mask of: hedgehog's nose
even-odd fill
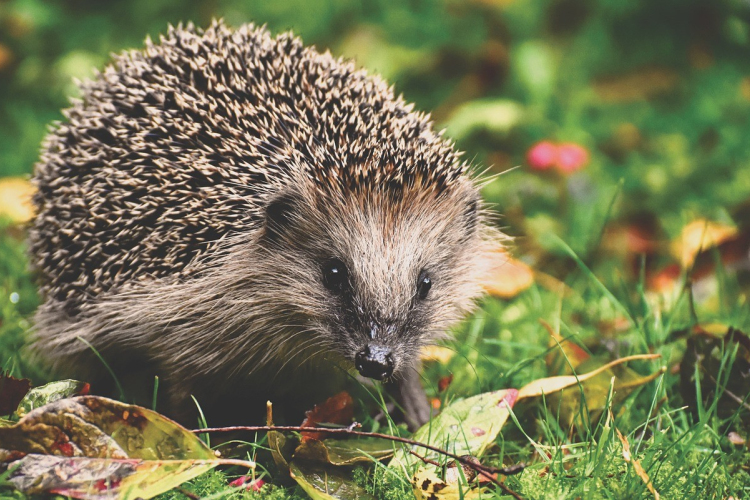
[[[390,376],[393,372],[393,357],[391,349],[376,345],[367,345],[364,349],[357,353],[355,357],[355,366],[361,375],[378,380],[382,380]]]

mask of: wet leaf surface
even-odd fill
[[[313,500],[376,500],[373,496],[368,493],[361,487],[354,483],[349,472],[345,469],[299,460],[291,463],[290,472],[291,476],[308,495]]]
[[[94,396],[81,396],[57,401],[31,411],[13,426],[0,428],[0,469],[10,471],[8,481],[23,491],[30,493],[57,493],[83,499],[136,498],[149,498],[172,488],[220,464],[231,464],[252,467],[252,462],[221,459],[194,434],[168,419],[150,410]],[[68,389],[76,385],[67,384]]]
[[[323,423],[343,425],[347,425],[351,423],[353,419],[353,415],[354,403],[351,396],[347,392],[343,391],[328,399],[324,403],[317,405],[311,410],[306,413],[306,417],[301,425],[303,427],[314,427]],[[324,433],[310,432],[302,432],[303,441],[309,439],[315,439],[320,440],[324,438]]]
[[[294,452],[294,458],[320,462],[340,466],[346,466],[358,463],[368,463],[374,460],[380,460],[392,456],[394,452],[394,442],[377,438],[362,438],[360,439],[328,439],[321,441],[310,439],[300,444]]]
[[[436,417],[418,430],[412,438],[416,441],[440,447],[459,456],[464,455],[480,456],[492,445],[509,416],[509,410],[516,402],[519,393],[514,389],[506,389],[482,394],[457,401],[449,405]],[[404,447],[397,451],[389,466],[408,471],[412,465],[422,462]],[[422,457],[438,461],[445,458],[435,452],[416,446],[408,448]]]
[[[22,417],[34,409],[56,401],[78,395],[87,395],[89,391],[89,384],[87,383],[74,380],[62,380],[49,383],[45,385],[31,389],[26,395],[20,403],[16,412],[19,417]]]

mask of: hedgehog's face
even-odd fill
[[[365,376],[380,380],[394,376],[414,366],[422,346],[431,342],[465,314],[481,291],[478,285],[482,262],[481,224],[477,211],[478,195],[474,186],[468,182],[447,194],[414,196],[408,199],[344,199],[340,197],[321,202],[320,197],[305,200],[301,195],[283,197],[268,205],[266,238],[272,251],[274,272],[286,278],[285,308],[304,318],[309,342],[335,351]]]

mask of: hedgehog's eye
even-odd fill
[[[422,271],[419,276],[417,284],[417,295],[419,299],[424,300],[427,296],[431,288],[432,284],[431,277],[425,272],[427,271]]]
[[[323,282],[325,287],[330,290],[336,292],[341,292],[348,281],[348,273],[345,265],[341,260],[333,258],[327,261],[323,266]]]

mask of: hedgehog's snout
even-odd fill
[[[368,344],[360,351],[355,355],[355,365],[357,369],[362,376],[379,380],[384,380],[392,375],[394,367],[394,358],[392,350],[390,348],[374,344]]]

